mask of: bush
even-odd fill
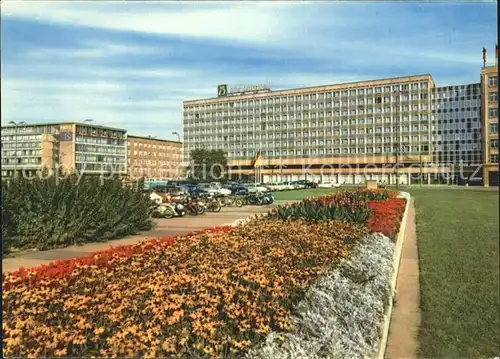
[[[133,186],[124,186],[119,179],[102,180],[97,176],[84,176],[79,180],[75,175],[57,179],[55,175],[47,179],[36,178],[30,179],[20,177],[2,185],[2,232],[4,251],[15,249],[35,249],[43,250],[92,241],[103,241],[150,229],[153,225],[149,215],[150,199],[142,194],[143,182]]]
[[[341,191],[332,195],[314,198],[307,198],[300,202],[293,203],[292,205],[279,206],[269,212],[269,217],[284,220],[288,220],[305,219],[311,221],[336,220],[344,220],[355,223],[364,224],[368,220],[370,213],[367,199],[362,195],[355,192]]]

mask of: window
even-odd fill
[[[489,117],[494,118],[498,117],[498,108],[489,108]]]
[[[498,125],[497,123],[495,124],[490,124],[489,127],[489,132],[492,133],[498,133]]]
[[[494,140],[490,140],[490,147],[493,148],[498,148],[498,140],[496,139],[492,139]]]
[[[489,101],[498,102],[498,92],[490,92],[488,97]]]
[[[497,154],[491,154],[489,157],[490,163],[498,163],[499,161],[499,155]]]
[[[497,86],[498,82],[498,76],[490,76],[488,79],[488,85],[491,86]]]

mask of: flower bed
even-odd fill
[[[360,268],[348,264],[356,262],[369,240],[362,225],[341,220],[299,219],[285,222],[277,216],[255,218],[237,227],[224,226],[183,236],[150,240],[135,245],[118,247],[86,257],[62,261],[30,270],[22,269],[3,277],[3,334],[4,356],[119,356],[238,357],[276,333],[300,334],[306,324],[290,314],[296,309],[312,318],[328,314],[320,310],[335,307],[338,315],[346,298],[365,303],[379,303],[361,316],[350,315],[360,331],[356,336],[338,337],[340,347],[353,349],[364,340],[364,347],[372,347],[380,310],[381,290],[372,291],[374,280],[386,281],[365,273],[386,273],[375,268],[383,260],[374,249],[363,252],[364,263]],[[370,216],[367,227],[370,232],[387,231],[391,233],[397,230],[405,201],[393,198],[392,193],[357,191],[354,193],[308,201],[327,207],[356,205],[355,198],[364,203]],[[319,303],[309,295],[321,280],[329,282],[328,307],[305,310],[304,302]],[[348,335],[349,329],[338,327],[340,318],[325,318],[325,328],[338,328],[337,334]],[[316,344],[334,351],[340,348],[316,341],[301,341]],[[383,250],[392,243],[381,245],[381,239],[370,244]],[[383,201],[370,201],[371,196],[384,196]],[[379,225],[380,219],[387,215],[393,218]],[[346,289],[352,292],[340,296],[340,291]]]
[[[369,201],[369,207],[372,211],[369,219],[367,225],[368,230],[373,233],[377,232],[385,235],[394,240],[404,213],[406,201],[404,198],[391,198],[381,201]]]
[[[263,219],[259,223],[234,229],[198,234],[129,255],[112,255],[106,265],[87,264],[75,260],[71,275],[46,275],[38,278],[36,285],[28,286],[20,274],[4,276],[3,307],[3,328],[4,356],[160,356],[177,355],[185,357],[204,356],[237,355],[265,337],[270,330],[291,330],[290,311],[313,280],[324,273],[336,261],[346,256],[352,242],[364,235],[364,228],[345,222],[329,221],[314,224],[296,221],[284,227],[277,222]]]
[[[383,201],[396,197],[399,192],[383,189],[370,190],[368,189],[359,189],[355,191],[338,191],[333,194],[325,196],[313,198],[307,198],[300,202],[277,207],[269,212],[269,217],[284,220],[293,220],[301,218],[313,221],[330,220],[330,219],[345,220],[365,225],[371,214],[371,209],[369,202],[375,200]]]

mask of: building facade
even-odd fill
[[[434,124],[433,137],[433,162],[440,163],[453,164],[462,163],[469,166],[482,164],[481,131],[481,87],[480,83],[473,84],[439,87],[435,88],[433,93],[432,116],[432,120]]]
[[[1,143],[2,147],[2,176],[12,176],[16,172],[24,171],[27,175],[32,175],[43,168],[52,169],[61,168],[67,172],[77,171],[91,174],[112,173],[123,175],[127,174],[126,130],[84,123],[70,122],[66,123],[20,124],[2,127]]]
[[[253,89],[251,93],[239,91],[232,96],[228,90],[219,91],[219,97],[183,102],[183,113],[185,160],[189,162],[189,152],[195,148],[224,149],[227,153],[232,174],[253,174],[253,161],[258,151],[262,157],[261,181],[282,181],[308,178],[325,182],[362,183],[367,179],[380,179],[390,183],[408,183],[417,175],[420,181],[430,182],[429,174],[441,170],[430,166],[433,155],[431,136],[432,132],[432,96],[435,86],[432,78],[429,74],[277,91]]]
[[[482,143],[483,167],[483,180],[485,186],[499,186],[499,150],[498,119],[499,115],[498,96],[498,66],[486,66],[481,69],[481,94],[482,108],[481,117],[483,142]]]
[[[182,142],[158,139],[150,137],[144,137],[128,135],[128,174],[130,178],[144,178],[148,179],[159,180],[179,178],[182,173],[181,163],[182,159],[181,153],[182,149]]]

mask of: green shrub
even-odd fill
[[[149,197],[142,194],[143,183],[125,187],[119,179],[102,179],[98,176],[83,176],[78,183],[77,176],[57,177],[26,179],[21,176],[6,183],[2,183],[2,234],[4,250],[35,248],[41,250],[94,241],[103,241],[132,234],[153,227],[149,212],[151,202]]]
[[[365,196],[355,192],[346,191],[338,192],[333,195],[309,199],[305,199],[301,202],[297,202],[290,205],[278,206],[269,213],[269,217],[284,220],[288,220],[305,219],[311,221],[336,220],[344,220],[362,224],[366,223],[371,213],[368,205],[368,201]]]

